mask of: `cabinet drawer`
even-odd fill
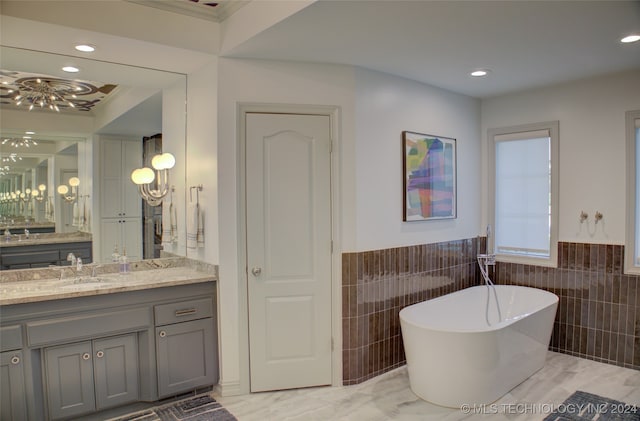
[[[14,326],[7,326],[0,328],[0,351],[7,351],[21,349],[22,347],[22,329],[20,325],[16,325]]]
[[[44,345],[110,334],[125,331],[143,330],[151,326],[151,315],[148,307],[131,309],[74,316],[56,319],[49,319],[41,321],[27,323],[27,338],[30,346]]]
[[[212,299],[208,298],[203,299],[193,300],[168,304],[158,305],[154,307],[155,317],[155,322],[156,326],[163,325],[209,317],[213,316],[213,306]]]
[[[2,264],[7,266],[28,265],[35,263],[39,263],[56,264],[59,259],[59,253],[56,249],[55,251],[34,251],[3,253],[2,258]]]

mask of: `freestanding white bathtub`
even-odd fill
[[[555,294],[539,289],[516,286],[495,285],[495,294],[488,286],[476,286],[406,307],[399,312],[411,390],[417,395],[428,402],[447,407],[460,407],[465,404],[487,404],[495,401],[544,366],[559,298]],[[503,321],[498,321],[498,312],[495,301],[497,295]]]

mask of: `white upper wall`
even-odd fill
[[[356,240],[353,247],[343,251],[359,251],[438,242],[474,237],[479,234],[480,218],[479,214],[481,181],[478,176],[480,169],[480,101],[472,98],[399,77],[363,69],[356,69],[356,139],[354,161],[356,172],[354,181],[356,194],[355,207]],[[451,219],[411,222],[403,222],[403,163],[402,131],[410,131],[452,138],[456,138],[457,160],[457,218]]]
[[[486,129],[530,123],[559,120],[560,170],[559,241],[616,244],[624,244],[625,238],[625,111],[640,109],[640,71],[633,71],[590,79],[484,100],[481,107],[482,117],[483,160],[486,163]],[[487,184],[487,169],[485,164],[483,168],[483,198],[486,198]],[[583,224],[578,223],[581,210],[589,214],[589,219]],[[601,212],[605,217],[596,225],[593,218],[596,211]],[[486,199],[482,206],[483,220],[487,220]]]
[[[218,227],[218,140],[217,136],[218,124],[217,59],[188,75],[187,88],[188,107],[187,112],[187,157],[186,176],[187,180],[186,201],[190,200],[190,187],[202,185],[203,189],[199,193],[199,202],[203,215],[205,243],[204,248],[187,249],[187,257],[193,258],[215,264],[220,264],[219,251],[220,245]],[[194,188],[192,200],[196,201],[196,192]],[[179,233],[183,234],[183,230],[179,229]]]

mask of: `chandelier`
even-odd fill
[[[0,166],[0,176],[7,175],[8,175],[10,171],[10,167],[7,165],[3,165],[5,166]]]
[[[3,145],[7,144],[8,146],[17,148],[22,147],[29,147],[38,145],[37,141],[33,140],[30,136],[25,136],[22,138],[4,138],[1,144]]]
[[[1,162],[17,162],[18,160],[22,160],[22,156],[21,158],[17,153],[10,153],[9,155],[1,158]]]
[[[69,82],[59,79],[45,79],[37,77],[38,78],[27,78],[20,80],[21,84],[20,89],[13,98],[17,106],[21,106],[23,103],[28,106],[30,112],[34,107],[47,108],[60,112],[59,105],[75,108],[75,105],[69,97],[73,99],[77,98],[74,91],[81,91],[82,87],[75,87],[69,84]],[[15,92],[10,89],[9,93]]]

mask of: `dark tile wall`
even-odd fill
[[[456,291],[477,284],[480,280],[475,258],[479,248],[484,251],[484,238],[475,238],[454,241],[363,252],[342,253],[342,296],[343,350],[343,385],[350,385],[359,383],[405,364],[405,357],[400,330],[399,311],[405,306]]]
[[[496,283],[530,286],[549,290],[559,296],[559,304],[550,346],[551,350],[629,368],[640,369],[640,276],[624,275],[623,270],[624,247],[620,245],[610,245],[560,242],[558,246],[558,268],[554,268],[498,262],[496,268]]]

